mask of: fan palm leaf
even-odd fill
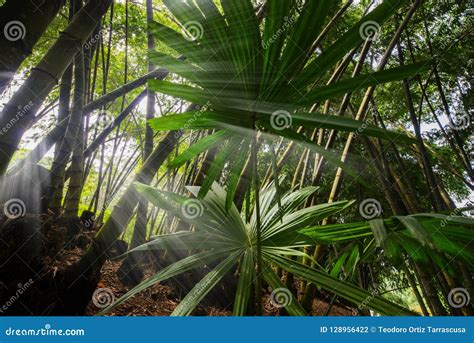
[[[214,261],[219,262],[190,292],[172,314],[177,315],[189,315],[198,304],[225,275],[236,268],[239,279],[234,306],[234,314],[241,315],[246,313],[250,297],[250,284],[255,275],[255,263],[257,255],[256,215],[251,216],[249,222],[245,222],[235,206],[228,211],[226,207],[226,191],[215,183],[203,199],[189,198],[163,191],[141,184],[136,185],[137,189],[153,204],[193,226],[194,230],[155,237],[152,241],[131,251],[162,250],[184,248],[195,253],[191,256],[174,263],[130,291],[115,303],[108,310],[120,304],[152,284],[174,276],[181,270],[186,271]],[[262,190],[261,216],[262,220],[262,248],[263,265],[262,276],[274,290],[284,288],[273,267],[278,266],[347,300],[353,302],[355,306],[364,306],[384,315],[412,315],[412,312],[347,282],[341,280],[320,267],[316,269],[289,259],[293,256],[310,258],[298,248],[308,246],[318,242],[337,241],[340,234],[338,228],[327,238],[321,240],[317,235],[318,228],[314,224],[332,215],[339,213],[351,205],[350,201],[318,205],[300,210],[296,210],[316,189],[312,187],[283,195],[281,199],[281,208],[276,202],[276,189],[272,183]],[[304,312],[292,294],[292,300],[285,304],[288,313],[301,316]],[[353,239],[363,239],[371,234],[369,227],[354,235]],[[189,190],[197,196],[200,191],[200,187],[190,187]],[[228,252],[222,257],[223,250]]]
[[[150,125],[154,130],[199,129],[215,129],[221,142],[222,152],[216,160],[200,193],[201,198],[208,192],[221,167],[230,160],[233,179],[240,175],[244,166],[243,157],[250,149],[248,138],[256,130],[314,145],[312,141],[303,134],[297,134],[296,129],[301,126],[308,129],[325,128],[349,132],[359,131],[365,135],[405,143],[414,143],[413,139],[403,134],[373,127],[366,123],[338,116],[310,113],[309,108],[315,103],[330,99],[368,87],[412,77],[429,68],[429,63],[424,62],[373,73],[365,74],[328,85],[323,84],[324,77],[339,60],[365,40],[360,31],[367,22],[375,22],[380,26],[408,1],[404,0],[385,0],[321,53],[315,53],[314,43],[334,9],[333,2],[325,0],[307,0],[299,9],[296,0],[268,1],[266,18],[261,29],[251,0],[234,1],[230,0],[220,1],[221,9],[213,0],[178,2],[169,0],[164,2],[178,23],[184,34],[162,24],[153,22],[150,28],[156,38],[180,54],[187,56],[186,60],[151,51],[150,60],[187,80],[187,84],[152,79],[148,84],[152,90],[198,104],[205,105],[207,109],[192,113],[171,115],[151,120]],[[199,142],[199,147],[184,153],[172,167],[176,167],[210,147],[213,137],[209,141]],[[239,152],[240,158],[235,160],[225,156],[231,155],[229,149]],[[231,134],[219,134],[219,130],[225,130]],[[336,158],[327,158],[330,163],[335,162]],[[280,127],[278,120],[282,120],[286,123]],[[339,167],[351,169],[341,163]]]

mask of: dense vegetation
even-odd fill
[[[473,315],[474,280],[473,159],[473,26],[471,1],[373,0],[184,0],[49,0],[0,0],[0,91],[2,98],[0,121],[0,206],[0,314],[81,315],[91,303],[100,314],[109,314],[157,284],[170,286],[178,303],[171,315],[193,315],[200,309],[215,308],[237,315],[312,315],[320,306],[327,316],[333,308],[350,309],[355,315]],[[119,292],[104,285],[105,271],[112,263],[122,286]]]

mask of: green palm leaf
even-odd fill
[[[291,273],[317,285],[341,297],[354,303],[355,305],[371,309],[383,315],[395,316],[406,315],[414,315],[416,314],[379,296],[364,290],[347,282],[335,278],[324,272],[319,271],[297,262],[281,257],[273,256],[268,258],[276,264]]]
[[[286,308],[289,314],[293,316],[305,316],[306,312],[305,311],[298,301],[298,300],[286,287],[272,270],[270,264],[264,262],[263,267],[263,275],[265,280],[273,290],[274,297],[277,297],[279,291],[284,297],[284,303],[280,305]],[[274,299],[274,301],[278,299]]]
[[[247,314],[247,310],[250,298],[251,292],[254,275],[254,266],[255,264],[252,251],[247,250],[242,258],[241,273],[238,284],[235,296],[235,301],[233,311],[233,315],[238,316],[243,316]]]
[[[229,251],[228,249],[223,249],[219,250],[208,250],[185,258],[172,264],[138,285],[129,291],[119,299],[97,315],[103,315],[131,298],[142,291],[155,284],[196,268],[200,267],[216,260],[224,256],[228,255]]]
[[[253,280],[255,274],[256,248],[256,232],[253,223],[244,223],[236,207],[226,208],[226,193],[218,184],[213,184],[211,189],[202,200],[202,212],[200,217],[191,220],[178,209],[187,202],[184,197],[170,193],[156,190],[144,185],[137,185],[137,189],[144,193],[148,200],[194,226],[195,232],[186,233],[182,232],[158,237],[135,250],[161,250],[175,246],[188,251],[203,250],[199,253],[174,263],[161,271],[132,290],[119,300],[119,304],[146,288],[155,283],[189,270],[227,256],[213,269],[191,290],[174,311],[172,315],[189,315],[220,280],[238,263],[239,282],[235,297],[234,314],[245,315],[250,297],[249,283]],[[265,218],[266,216],[275,217],[272,204],[276,194],[274,183],[264,188],[262,196],[264,206],[262,215],[263,221],[268,224],[263,233],[268,236],[262,240],[262,250],[265,263],[263,276],[274,290],[285,288],[278,277],[272,270],[272,264],[279,266],[309,282],[313,282],[330,291],[358,305],[372,309],[382,314],[395,315],[400,314],[407,315],[411,312],[378,296],[374,296],[354,285],[339,280],[326,272],[314,269],[288,258],[289,257],[312,259],[296,247],[312,244],[311,234],[318,231],[313,226],[299,233],[297,228],[308,226],[314,220],[320,220],[349,206],[352,202],[345,202],[318,205],[298,211],[295,206],[313,192],[314,187],[295,195],[285,194],[280,201],[289,213],[282,213],[283,222]],[[358,248],[355,252],[347,253],[334,272],[338,271],[346,261],[349,269],[354,270],[358,257]],[[305,313],[293,295],[289,295],[290,301],[286,308],[289,314],[302,315]],[[409,233],[397,220],[391,219],[392,224],[397,226],[398,239],[402,239],[403,230]],[[200,187],[188,187],[195,196],[200,193]],[[294,244],[300,236],[304,245]],[[368,225],[364,229],[369,231],[364,234],[372,234]],[[335,226],[329,226],[333,231]]]
[[[237,251],[230,253],[228,257],[212,270],[199,282],[195,286],[178,305],[171,315],[174,316],[185,316],[190,314],[219,281],[223,278],[226,273],[228,273],[235,264],[237,260],[242,253],[242,249]]]

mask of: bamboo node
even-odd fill
[[[54,80],[57,85],[59,83],[59,79],[54,76],[54,75],[47,71],[43,69],[36,67],[31,69],[33,70],[31,71],[38,71],[47,75]]]

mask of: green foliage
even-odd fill
[[[282,7],[278,1],[270,1],[267,5],[268,15],[261,35],[257,18],[251,1],[222,1],[222,14],[211,0],[194,3],[163,2],[178,21],[185,35],[157,22],[151,23],[150,27],[157,39],[188,59],[184,61],[162,53],[150,52],[150,59],[191,82],[193,86],[158,80],[150,80],[149,87],[155,91],[202,105],[207,104],[211,110],[163,117],[151,120],[150,124],[155,130],[186,129],[225,129],[233,135],[219,144],[225,147],[229,145],[243,154],[250,149],[247,140],[255,129],[300,142],[315,145],[304,135],[296,133],[298,127],[303,126],[309,129],[328,128],[351,132],[360,132],[365,135],[402,142],[414,142],[403,134],[372,127],[363,122],[350,119],[313,113],[309,114],[307,108],[316,102],[327,100],[368,87],[413,76],[427,69],[430,64],[422,63],[375,73],[366,74],[326,86],[320,83],[320,78],[329,73],[337,60],[362,43],[361,26],[367,21],[375,21],[381,24],[393,15],[395,10],[403,5],[406,1],[387,0],[354,25],[314,60],[308,61],[314,48],[312,44],[321,32],[328,19],[330,2],[308,1],[298,11],[296,3],[288,2]],[[200,196],[204,196],[224,164],[230,160],[226,157],[231,152],[223,149],[206,180]],[[239,159],[232,169],[232,175],[240,175],[243,165]],[[204,151],[205,145],[193,149],[197,154]],[[278,120],[288,121],[282,128]],[[319,153],[329,155],[315,146]],[[188,156],[178,158],[183,162]],[[331,163],[335,162],[333,158],[328,158]],[[343,163],[340,168],[348,169]]]
[[[194,227],[194,231],[184,232],[160,236],[132,251],[179,249],[194,251],[190,256],[169,266],[131,290],[105,311],[107,311],[122,303],[152,284],[202,264],[201,257],[221,261],[188,294],[174,311],[172,315],[189,315],[210,290],[222,279],[224,275],[237,267],[240,278],[234,305],[234,314],[239,315],[245,314],[250,297],[248,281],[253,279],[257,249],[257,226],[255,208],[249,222],[244,222],[235,205],[226,210],[226,195],[224,190],[215,183],[212,188],[202,200],[188,198],[172,193],[161,191],[145,185],[137,184],[137,188],[149,201]],[[312,187],[284,195],[281,200],[281,207],[275,203],[276,189],[271,183],[261,191],[260,215],[262,219],[261,233],[262,237],[262,251],[264,262],[264,278],[274,290],[284,287],[272,266],[276,265],[345,299],[359,306],[366,306],[381,314],[387,315],[412,314],[411,312],[382,298],[329,274],[325,270],[315,269],[290,259],[294,256],[311,258],[297,248],[316,244],[319,239],[302,232],[300,228],[310,227],[314,223],[340,212],[353,204],[347,201],[319,205],[297,210],[316,189]],[[285,304],[287,312],[293,315],[301,315],[305,312],[292,295],[292,300]],[[188,187],[195,196],[199,193],[199,187]],[[309,228],[308,232],[314,235],[315,229]],[[220,253],[225,251],[227,257],[223,259]],[[194,261],[192,265],[188,264],[187,260]],[[336,232],[336,238],[341,233]]]

